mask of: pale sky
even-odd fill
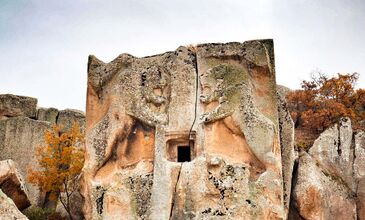
[[[212,42],[225,42],[236,41],[241,42],[254,39],[273,38],[275,46],[276,70],[277,83],[293,88],[299,88],[301,80],[308,79],[311,71],[320,70],[330,75],[338,73],[359,72],[361,77],[357,86],[365,89],[365,0],[359,0],[229,0],[103,0],[32,0],[0,0],[0,94],[7,93],[30,96],[38,98],[38,105],[44,107],[85,109],[87,69],[87,59],[89,54],[93,54],[105,62],[109,62],[122,53],[129,53],[136,56],[146,56],[173,50],[182,45]]]

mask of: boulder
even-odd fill
[[[336,176],[344,181],[349,188],[355,191],[355,184],[353,177],[353,163],[354,159],[353,146],[353,133],[351,125],[351,120],[346,117],[340,119],[339,125],[337,124],[329,128],[322,133],[315,141],[313,145],[309,150],[309,154],[315,159],[326,172],[331,173],[331,175]]]
[[[15,163],[11,160],[2,160],[4,161],[0,161],[0,187],[3,192],[10,198],[11,198],[19,210],[23,210],[31,205],[28,197],[28,193],[24,180],[21,175],[17,170]]]
[[[6,118],[19,116],[23,116],[27,117],[34,118],[36,117],[37,109],[36,111],[37,103],[37,99],[30,97],[13,95],[9,94],[3,94],[1,95],[0,96],[0,119],[2,118]]]
[[[26,178],[27,174],[28,167],[37,168],[37,160],[35,156],[35,149],[39,146],[45,146],[44,134],[47,129],[50,129],[50,122],[40,121],[35,120],[25,117],[14,117],[4,120],[0,120],[0,160],[11,159],[18,164],[19,172]],[[26,183],[26,187],[28,188],[29,192],[29,197],[32,204],[37,204],[39,201],[39,192],[38,188],[30,184]]]
[[[0,219],[5,220],[28,220],[28,218],[18,210],[16,206],[13,201],[2,192],[2,190],[0,190]]]
[[[336,220],[349,219],[356,219],[357,215],[356,208],[356,199],[354,194],[340,178],[327,171],[322,169],[316,161],[315,159],[305,152],[301,152],[299,159],[298,172],[296,183],[293,192],[293,196],[295,205],[301,218],[308,220],[321,219],[332,219]]]
[[[277,85],[277,90],[280,95],[285,98],[286,98],[288,94],[292,91],[291,89],[285,86],[281,85]]]
[[[84,132],[85,124],[85,114],[83,111],[71,109],[67,109],[63,110],[60,110],[58,114],[57,123],[57,125],[62,126],[61,131],[64,132],[70,129],[71,128],[73,123],[78,123],[82,131]]]
[[[58,111],[56,108],[38,108],[37,113],[37,120],[51,122],[49,123],[56,124],[59,112]]]

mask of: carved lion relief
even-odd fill
[[[273,152],[273,146],[276,133],[274,123],[260,112],[256,107],[253,101],[252,90],[252,85],[247,69],[231,64],[220,64],[209,69],[204,73],[200,75],[201,85],[203,92],[200,98],[201,103],[208,104],[214,102],[218,102],[217,107],[201,115],[201,120],[205,123],[210,123],[222,120],[229,129],[234,133],[238,135],[243,135],[248,144],[250,150],[264,166],[271,164],[276,162]],[[231,115],[232,120],[224,120]]]

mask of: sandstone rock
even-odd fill
[[[0,120],[0,160],[11,159],[17,163],[20,172],[22,176],[26,177],[28,167],[37,167],[37,163],[35,155],[35,151],[36,147],[45,145],[44,136],[45,131],[50,128],[50,123],[43,121],[37,121],[29,118],[23,117],[14,117],[4,120]],[[38,204],[39,193],[38,188],[34,186],[26,183],[26,187],[28,188],[29,192],[29,198],[32,204]]]
[[[250,164],[227,164],[223,159],[219,165],[208,163],[204,157],[199,157],[190,163],[182,163],[180,172],[173,201],[173,207],[170,219],[277,219],[281,215],[282,207],[278,206],[267,198],[267,193],[271,191],[280,189],[282,183],[273,181],[267,181],[272,177],[266,177],[263,174],[259,179],[255,180],[250,179]]]
[[[5,161],[0,161],[0,187],[3,192],[9,197],[11,198],[19,210],[22,210],[30,206],[30,202],[28,196],[28,192],[23,179],[20,173],[18,173],[15,163],[11,160],[3,160]]]
[[[287,107],[286,100],[285,95],[286,97],[286,92],[282,89],[278,88],[278,104],[280,137],[281,152],[282,158],[282,172],[283,176],[284,198],[284,203],[286,211],[287,216],[290,204],[291,189],[292,183],[292,176],[294,164],[296,157],[294,147],[294,124],[289,111]]]
[[[335,125],[323,132],[310,148],[309,153],[320,165],[327,172],[331,173],[331,175],[336,176],[341,179],[346,183],[349,188],[355,191],[355,183],[353,180],[353,160],[354,162],[353,153],[353,148],[352,131],[351,122],[349,118],[342,118],[339,125]]]
[[[361,220],[365,219],[365,132],[361,131],[355,135],[355,150],[354,171],[354,177],[357,183],[356,191],[357,197],[357,206],[358,218]]]
[[[78,123],[83,132],[85,128],[85,116],[84,112],[78,110],[70,109],[66,109],[64,110],[60,110],[58,114],[57,123],[58,125],[62,126],[62,127],[61,131],[63,132],[70,129],[71,128],[73,123]]]
[[[49,123],[56,124],[57,119],[59,114],[57,109],[53,108],[38,108],[37,115],[37,120],[51,122]]]
[[[22,116],[33,118],[37,117],[36,116],[36,113],[37,99],[29,97],[12,95],[10,94],[2,94],[4,95],[0,95],[0,119],[5,118],[11,117]]]
[[[287,95],[292,91],[291,89],[285,86],[281,85],[277,85],[277,90],[280,95],[286,99]]]
[[[0,219],[5,220],[27,220],[28,218],[19,211],[13,201],[8,197],[0,190]]]
[[[86,158],[83,173],[82,195],[85,199],[84,211],[86,219],[217,219],[235,218],[240,219],[281,219],[285,217],[283,201],[282,168],[278,120],[278,107],[276,91],[273,46],[271,39],[241,43],[213,44],[203,44],[193,48],[180,47],[175,51],[148,57],[138,58],[124,53],[109,63],[104,63],[93,56],[89,56],[86,128]]]
[[[299,157],[298,176],[293,192],[294,202],[301,217],[305,219],[336,219],[340,220],[345,219],[356,219],[356,201],[353,193],[340,178],[322,169],[317,165],[315,160],[311,156],[304,152]]]

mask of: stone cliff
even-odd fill
[[[270,39],[240,43],[214,44],[202,44],[192,48],[180,47],[175,51],[149,57],[138,58],[124,53],[109,63],[104,63],[93,56],[89,56],[86,122],[86,158],[84,170],[83,194],[85,198],[84,215],[88,219],[281,219],[285,217],[280,138],[279,117],[276,88],[273,43]],[[284,116],[280,123],[287,135],[291,136],[290,124]],[[289,141],[283,141],[285,146],[293,144]]]

